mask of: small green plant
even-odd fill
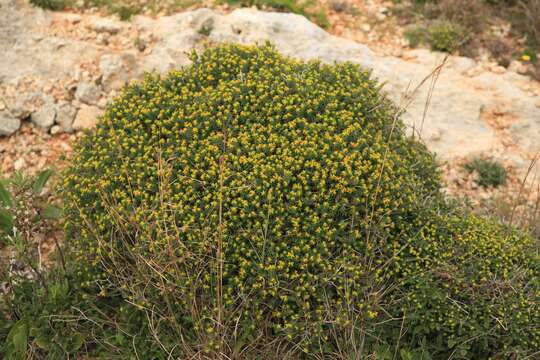
[[[198,31],[199,34],[207,37],[210,35],[214,27],[213,23],[211,22],[206,22],[202,24]]]
[[[132,17],[140,12],[140,10],[134,6],[124,5],[118,5],[120,6],[115,6],[111,8],[111,13],[117,14],[121,21],[127,21],[131,19]]]
[[[68,5],[68,4],[67,0],[30,0],[30,3],[35,6],[48,10],[52,10],[56,11],[65,9]]]
[[[476,158],[465,164],[465,168],[469,173],[475,172],[479,175],[478,184],[484,187],[496,187],[504,184],[506,180],[507,174],[506,170],[503,165],[498,162],[490,160],[478,158]]]
[[[418,26],[414,26],[406,29],[404,33],[404,37],[408,40],[409,44],[410,47],[415,48],[426,41],[427,31],[424,27]]]
[[[0,306],[0,328],[8,332],[3,335],[0,329],[0,341],[4,337],[4,344],[0,349],[0,353],[7,359],[28,359],[27,354],[32,345],[31,337],[37,339],[35,343],[42,347],[52,348],[53,344],[44,331],[47,327],[43,319],[30,322],[26,317],[19,318],[16,309],[20,306],[32,306],[33,302],[21,303],[20,292],[26,292],[28,296],[35,296],[41,291],[46,293],[54,300],[67,295],[64,288],[61,284],[50,282],[46,269],[48,265],[42,255],[42,243],[55,231],[62,214],[62,210],[51,201],[50,192],[46,190],[53,170],[45,170],[32,177],[16,172],[12,177],[0,181],[0,247],[9,247],[11,255],[10,262],[3,265],[0,257],[0,282],[7,285],[7,293],[0,293],[0,303],[6,306]],[[68,349],[72,348],[75,350],[82,345],[82,339],[76,339],[74,344],[65,343]],[[63,256],[58,242],[55,237],[56,246],[59,256],[59,263],[64,264]],[[35,304],[35,309],[42,309],[49,301],[40,298],[39,307]],[[40,333],[36,332],[36,322],[41,322]],[[28,286],[33,287],[36,293],[30,291]],[[70,341],[68,337],[56,341],[64,340]]]
[[[0,181],[0,244],[12,247],[17,259],[28,266],[32,270],[32,275],[38,278],[42,276],[43,263],[39,249],[40,243],[53,229],[53,225],[61,216],[61,209],[49,201],[49,195],[43,191],[52,174],[52,170],[45,170],[33,177],[28,177],[19,172],[14,174],[10,179]]]
[[[462,26],[448,21],[438,21],[428,27],[427,40],[433,50],[447,52],[452,52],[465,42],[465,32]]]

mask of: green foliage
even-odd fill
[[[429,26],[428,31],[427,40],[430,45],[431,49],[437,51],[452,52],[464,42],[465,38],[465,31],[460,25],[447,21],[439,21]]]
[[[469,162],[465,165],[465,169],[469,172],[477,172],[479,177],[478,184],[484,187],[496,187],[505,183],[507,175],[506,170],[503,165],[495,161],[488,160],[479,158],[474,158]]]
[[[66,8],[68,4],[67,0],[30,0],[30,3],[35,6],[48,10],[52,10],[56,11],[65,9]]]
[[[48,195],[42,193],[52,174],[52,170],[45,170],[32,177],[28,177],[24,176],[20,173],[16,173],[12,178],[5,180],[0,180],[0,244],[7,244],[16,245],[20,248],[24,244],[32,241],[31,237],[47,231],[49,227],[49,222],[56,220],[61,216],[60,209],[48,201]]]
[[[121,21],[127,21],[131,19],[132,17],[140,12],[140,9],[136,8],[135,6],[123,5],[117,5],[119,6],[114,6],[111,8],[111,12],[117,14]]]
[[[77,271],[84,288],[98,287],[103,298],[117,293],[124,301],[116,321],[122,329],[137,329],[135,350],[142,358],[217,356],[222,353],[232,358],[328,357],[359,358],[373,353],[390,359],[398,350],[403,358],[480,358],[531,355],[540,342],[539,269],[538,246],[528,237],[461,212],[442,198],[435,162],[424,146],[405,136],[404,126],[370,74],[353,64],[324,65],[317,62],[304,63],[279,56],[271,46],[258,48],[226,45],[193,56],[193,65],[161,77],[153,75],[127,88],[110,106],[95,131],[81,140],[64,180],[68,226]],[[132,343],[122,335],[114,343]]]
[[[404,37],[408,40],[409,44],[410,47],[415,48],[426,41],[427,31],[425,28],[418,26],[413,26],[415,27],[410,27],[406,29],[404,33]]]

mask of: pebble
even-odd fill
[[[66,20],[70,23],[72,24],[76,24],[80,22],[81,22],[82,18],[79,14],[69,13],[68,13],[64,15]]]
[[[506,71],[507,70],[503,67],[498,65],[494,65],[490,67],[491,72],[495,73],[496,74],[504,74]]]
[[[15,171],[17,171],[21,170],[27,166],[27,164],[24,158],[18,158],[13,164],[13,168],[14,166]]]
[[[51,135],[55,135],[61,132],[62,131],[62,127],[58,125],[55,125],[51,127],[50,131]]]
[[[87,26],[91,29],[99,33],[103,33],[104,32],[108,33],[112,35],[119,33],[121,29],[121,25],[116,21],[106,18],[96,18]]]
[[[100,87],[90,82],[82,82],[77,85],[77,89],[75,93],[75,98],[81,102],[92,105],[96,103],[101,96],[101,91]]]
[[[31,119],[32,123],[39,127],[44,128],[50,128],[54,124],[56,116],[56,111],[53,103],[47,103],[37,111],[31,114]]]

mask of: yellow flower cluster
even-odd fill
[[[129,302],[158,309],[175,309],[167,319],[187,332],[202,333],[214,348],[229,330],[250,338],[284,338],[307,351],[336,346],[336,334],[360,327],[367,330],[402,325],[390,320],[417,306],[416,318],[430,327],[442,322],[466,332],[463,312],[469,313],[468,292],[486,291],[490,282],[511,280],[525,245],[516,236],[510,240],[470,228],[461,232],[444,231],[429,203],[440,203],[439,176],[431,154],[420,144],[405,137],[401,121],[394,121],[395,111],[369,73],[352,64],[324,65],[318,62],[305,63],[282,57],[271,46],[253,47],[226,45],[193,56],[193,65],[161,77],[150,74],[143,82],[129,86],[108,108],[96,131],[81,140],[65,178],[67,212],[81,271],[88,274],[88,284],[114,284]],[[476,268],[460,268],[459,276],[446,287],[442,271],[457,273],[448,265],[475,264],[475,258],[483,259]],[[521,306],[510,311],[525,317],[526,298]],[[493,323],[486,309],[484,320]],[[492,298],[482,298],[488,307]]]

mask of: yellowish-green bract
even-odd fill
[[[180,340],[208,353],[230,353],[254,345],[285,348],[297,354],[330,354],[361,346],[370,351],[400,344],[411,349],[425,349],[436,355],[447,356],[456,350],[467,356],[486,356],[516,351],[526,353],[539,345],[538,318],[538,255],[534,253],[532,240],[479,219],[454,213],[454,208],[443,201],[439,189],[439,176],[433,157],[421,144],[405,136],[402,122],[370,73],[352,64],[324,65],[318,62],[305,63],[280,56],[272,46],[254,47],[224,45],[193,56],[193,65],[163,76],[149,75],[144,82],[131,85],[108,108],[96,131],[81,140],[65,178],[68,225],[75,240],[73,245],[89,287],[99,285],[103,296],[118,290],[127,302],[163,321],[150,323],[162,330],[159,348],[181,355],[187,348],[173,345]]]

